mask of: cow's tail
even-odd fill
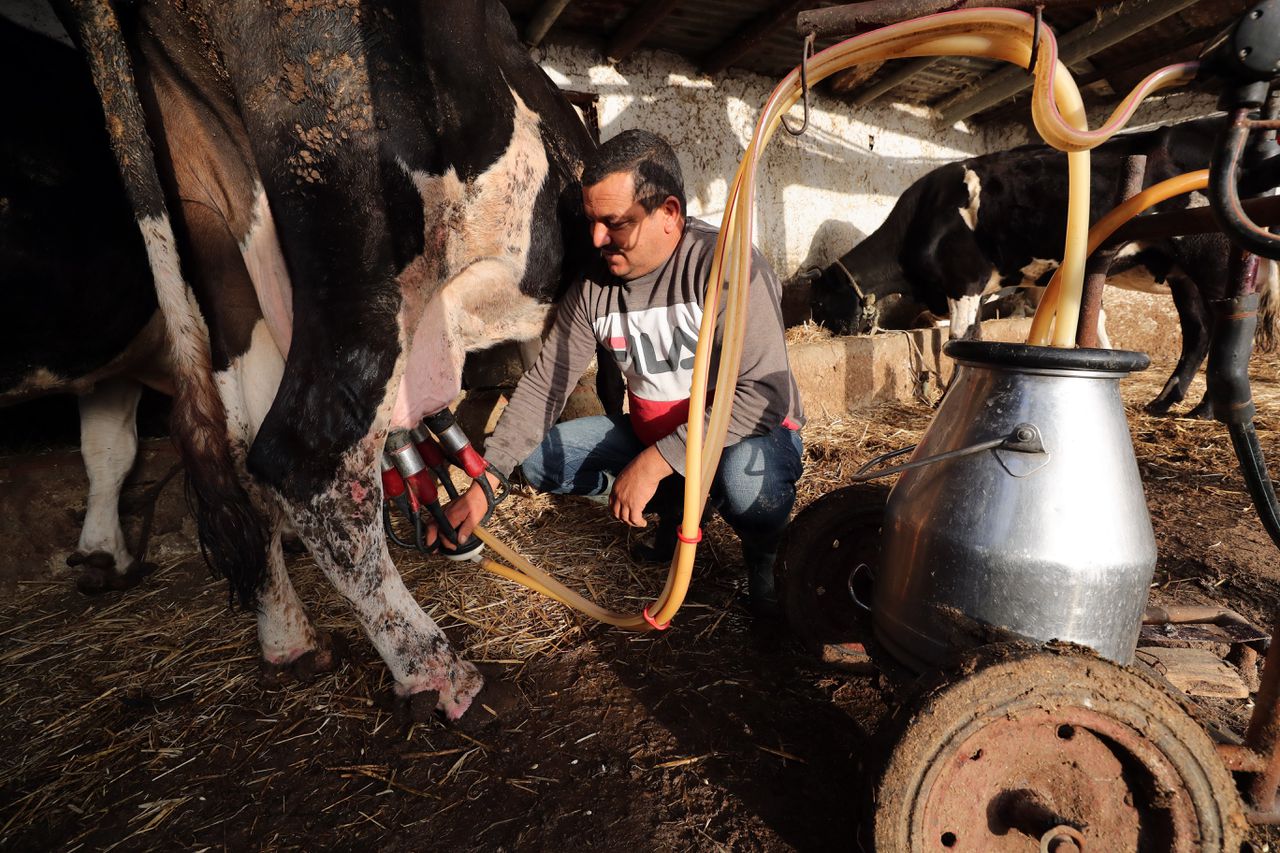
[[[194,294],[182,276],[179,258],[125,41],[115,12],[108,0],[54,0],[55,10],[87,60],[107,118],[107,128],[122,179],[143,237],[172,356],[176,387],[171,429],[188,474],[203,553],[212,566],[229,580],[232,595],[248,608],[255,605],[266,570],[267,529],[238,476],[230,446],[225,411],[213,378],[208,331]]]
[[[1260,294],[1258,323],[1255,339],[1256,348],[1264,352],[1272,352],[1280,341],[1280,263],[1264,258],[1259,258],[1258,283]]]

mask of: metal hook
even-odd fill
[[[785,131],[793,137],[800,137],[806,130],[810,119],[809,86],[807,80],[807,65],[810,58],[812,58],[815,39],[815,33],[811,32],[805,38],[802,53],[802,60],[800,64],[803,102],[803,118],[799,129],[793,129],[785,116],[780,116],[781,123]]]
[[[1042,15],[1044,7],[1043,4],[1037,4],[1035,8],[1034,25],[1030,61],[1027,69],[1029,73],[1033,74],[1035,70],[1040,42],[1041,29],[1043,24],[1043,19]]]
[[[859,563],[850,574],[847,581],[848,592],[854,604],[864,611],[869,613],[873,612],[873,608],[859,596],[857,588],[859,578],[865,575],[870,586],[874,587],[875,579],[875,572],[867,563]]]

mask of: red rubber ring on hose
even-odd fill
[[[677,532],[677,537],[679,540],[688,544],[696,544],[702,542],[703,534],[701,527],[698,528],[696,538],[688,538],[683,534],[682,527],[678,527]]]
[[[670,626],[670,621],[660,624],[648,613],[648,604],[642,610],[643,617],[646,622],[655,629],[660,631],[668,629]]]

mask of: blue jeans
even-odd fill
[[[780,426],[768,434],[751,437],[724,448],[708,500],[740,537],[749,574],[772,569],[773,558],[796,497],[795,484],[802,472],[802,444],[798,431]],[[525,478],[535,489],[556,494],[604,495],[613,480],[645,447],[634,433],[627,417],[594,416],[566,421],[554,426],[521,467]],[[684,478],[678,474],[664,478],[645,511],[659,514],[658,549],[674,546],[677,527],[681,519]]]

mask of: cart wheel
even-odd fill
[[[807,648],[827,662],[849,668],[867,668],[871,665],[863,643],[870,634],[869,615],[855,604],[850,583],[863,601],[870,596],[870,574],[875,570],[879,556],[881,524],[888,491],[884,487],[856,484],[832,491],[809,505],[791,521],[781,545],[775,571],[780,600],[789,625]]]
[[[1154,680],[1076,649],[991,646],[975,651],[949,682],[925,695],[911,714],[902,716],[902,729],[876,793],[874,828],[877,850],[1003,853],[1007,851],[1205,851],[1239,853],[1247,828],[1236,787],[1205,730]]]

